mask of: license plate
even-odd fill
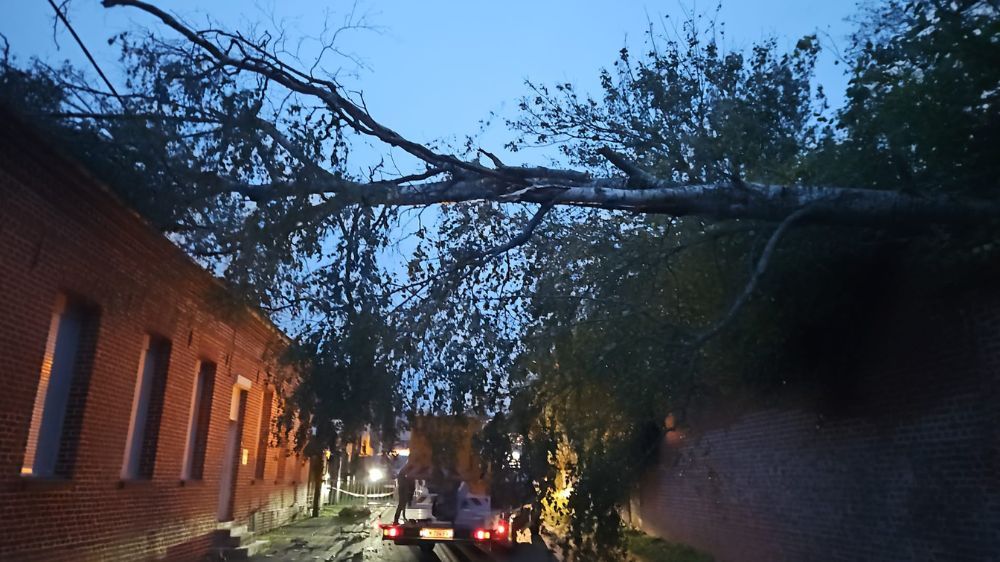
[[[421,528],[419,534],[421,538],[438,539],[454,539],[454,533],[453,529],[423,528]]]

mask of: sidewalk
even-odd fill
[[[259,537],[270,542],[269,546],[261,553],[249,559],[258,562],[285,562],[346,561],[359,562],[363,560],[378,560],[371,556],[379,546],[378,537],[371,531],[375,528],[379,516],[392,507],[385,505],[371,505],[372,514],[366,517],[354,518],[344,518],[336,516],[345,505],[323,507],[320,517],[304,519],[276,529]]]

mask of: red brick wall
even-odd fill
[[[648,473],[632,506],[636,522],[650,533],[697,546],[724,561],[1000,560],[1000,395],[1000,301],[994,296],[968,295],[949,303],[902,302],[874,347],[840,408],[830,410],[821,404],[753,409],[731,421],[691,428],[682,440],[668,435],[659,466]]]
[[[252,381],[242,442],[249,451],[249,463],[238,467],[235,498],[235,522],[264,530],[300,512],[305,502],[305,484],[277,478],[279,449],[269,449],[263,480],[253,480],[263,390],[271,370],[266,351],[282,342],[275,328],[244,310],[218,312],[218,285],[196,265],[74,165],[47,150],[44,143],[4,113],[0,116],[0,381],[0,560],[104,560],[196,557],[205,552],[216,524],[220,476],[229,418],[232,385],[239,374]],[[52,311],[60,294],[79,296],[100,309],[99,325],[72,476],[64,480],[42,481],[20,475]],[[150,481],[121,483],[120,477],[142,342],[148,332],[172,340],[154,470]],[[180,482],[198,360],[217,362],[203,482]],[[293,477],[300,471],[285,469]]]

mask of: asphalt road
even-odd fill
[[[389,543],[385,543],[382,548],[372,560],[383,560],[391,562],[477,562],[491,560],[487,555],[469,551],[473,549],[464,549],[443,545],[437,545],[432,553],[424,553],[416,547],[408,546],[399,546]]]
[[[472,546],[436,545],[432,553],[425,553],[415,546],[399,546],[387,541],[382,541],[379,533],[373,531],[362,558],[358,559],[363,561],[410,562],[491,562],[496,559]]]
[[[250,558],[256,562],[372,562],[376,561],[399,562],[544,562],[551,560],[541,546],[521,545],[514,553],[503,555],[486,553],[470,545],[437,545],[432,553],[425,553],[415,546],[398,546],[390,542],[382,541],[378,525],[380,518],[391,506],[372,506],[373,514],[367,519],[347,521],[329,514],[313,519],[306,519],[278,529],[261,537],[271,543],[262,553]]]
[[[521,546],[511,553],[487,553],[473,546],[465,545],[437,545],[432,553],[423,553],[417,547],[399,546],[387,542],[382,545],[381,550],[373,551],[373,556],[370,560],[383,560],[393,562],[547,562],[552,560],[547,552],[543,549],[526,545]],[[369,560],[368,557],[360,560]]]

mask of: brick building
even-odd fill
[[[78,166],[50,149],[41,137],[8,113],[0,111],[0,328],[0,537],[0,560],[60,560],[191,559],[203,556],[230,528],[264,531],[305,511],[308,466],[285,447],[275,446],[269,428],[277,409],[272,352],[284,345],[284,336],[266,320],[245,309],[219,306],[221,285]]]
[[[714,420],[707,418],[682,436],[669,432],[659,465],[647,473],[631,509],[634,523],[653,534],[692,545],[713,554],[718,561],[970,561],[1000,561],[1000,296],[994,291],[976,291],[934,300],[907,295],[901,286],[880,321],[860,369],[837,373],[839,405],[803,401],[739,409]]]

